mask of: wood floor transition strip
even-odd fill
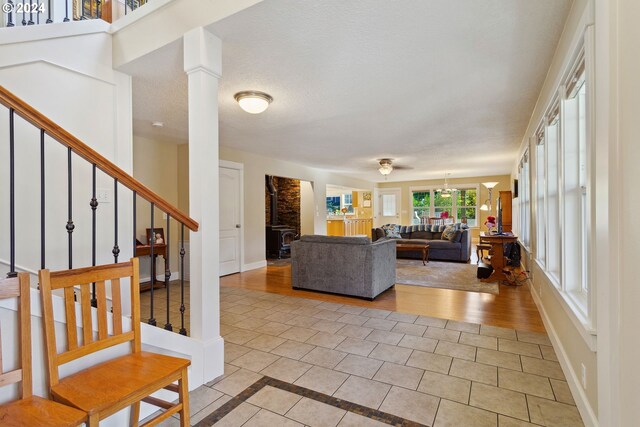
[[[235,397],[230,400],[225,404],[201,420],[196,426],[199,427],[207,427],[212,426],[230,413],[240,405],[267,385],[273,387],[286,391],[359,415],[390,425],[400,427],[427,427],[422,424],[394,415],[361,405],[331,396],[309,389],[269,377],[265,376],[248,387]]]

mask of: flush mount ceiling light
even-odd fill
[[[380,159],[379,164],[380,164],[380,168],[378,170],[382,175],[386,177],[388,175],[393,171],[392,160],[390,159]]]
[[[441,193],[441,197],[446,198],[450,198],[452,195],[452,193],[458,191],[456,188],[449,188],[447,176],[451,174],[445,173],[445,178],[444,187],[440,189],[436,189],[436,193],[437,192]]]
[[[160,121],[155,121],[154,123],[153,121],[151,125],[154,127],[161,128],[164,126],[164,123]]]
[[[265,111],[273,100],[271,96],[263,92],[257,91],[243,91],[235,94],[234,98],[243,110],[251,114],[258,114]]]

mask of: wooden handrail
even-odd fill
[[[89,162],[96,165],[102,171],[142,197],[193,231],[198,231],[199,224],[194,220],[176,208],[164,199],[84,143],[18,97],[4,87],[0,85],[0,103],[9,109],[13,109],[15,113],[38,128],[44,130],[46,134],[63,145],[71,148],[73,152]]]

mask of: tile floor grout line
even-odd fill
[[[201,427],[208,427],[219,421],[267,385],[296,394],[303,397],[359,415],[364,416],[391,425],[400,425],[410,427],[421,427],[425,425],[375,409],[341,399],[322,393],[273,378],[265,376],[248,387],[234,398],[199,422],[196,426]]]

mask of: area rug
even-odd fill
[[[267,259],[267,264],[268,266],[277,267],[285,267],[291,265],[291,259],[289,258],[284,258],[282,259]]]
[[[400,284],[429,287],[434,288],[441,288],[484,293],[499,294],[499,287],[497,282],[489,283],[482,282],[476,277],[477,269],[477,264],[468,264],[449,262],[429,261],[424,267],[421,260],[397,259],[396,284]]]

